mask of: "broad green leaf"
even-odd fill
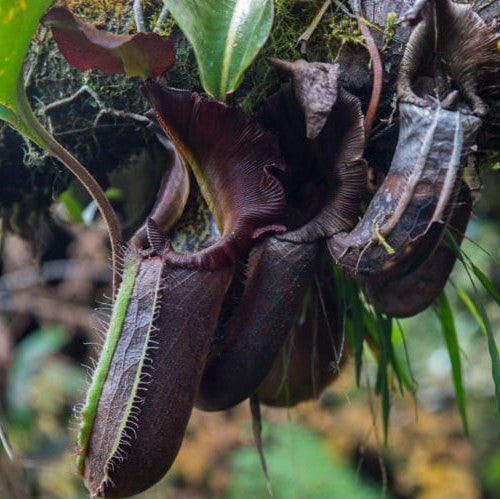
[[[437,314],[441,324],[450,360],[455,391],[458,408],[461,416],[464,431],[468,434],[468,424],[466,410],[466,401],[463,383],[459,345],[452,310],[444,291],[439,297],[437,301]]]
[[[1,0],[0,5],[0,118],[9,122],[18,128],[23,128],[22,121],[15,116],[19,111],[19,102],[20,93],[19,88],[22,84],[22,70],[23,62],[33,36],[41,18],[46,9],[52,4],[53,0]]]
[[[194,49],[201,77],[201,83],[206,92],[214,97],[224,100],[227,94],[234,92],[241,82],[243,74],[265,42],[270,32],[273,18],[273,0],[164,0],[165,4]]]

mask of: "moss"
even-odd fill
[[[349,18],[336,6],[330,7],[321,19],[307,43],[305,55],[301,53],[298,40],[313,20],[321,7],[323,1],[297,2],[286,0],[275,0],[275,17],[273,26],[270,36],[262,50],[246,74],[243,84],[233,98],[233,102],[238,104],[247,111],[255,110],[262,102],[276,87],[280,79],[276,70],[269,65],[266,58],[273,57],[288,60],[294,60],[302,58],[312,61],[336,62],[344,45],[358,45],[363,43],[363,39],[355,19]],[[254,82],[261,82],[257,86]]]
[[[174,42],[176,49],[176,65],[163,76],[164,83],[169,86],[194,91],[203,92],[201,86],[197,64],[194,52],[191,46],[184,37],[182,33],[174,21],[170,19],[169,23],[171,32],[170,39]]]
[[[85,20],[91,21],[96,27],[119,32],[125,31],[129,24],[132,2],[125,0],[66,0],[64,3],[73,13]]]

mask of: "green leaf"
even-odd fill
[[[118,201],[123,199],[123,193],[121,189],[114,187],[108,187],[110,188],[106,189],[105,194],[108,199],[112,201]]]
[[[389,364],[393,357],[392,350],[392,317],[387,317],[376,311],[375,322],[378,338],[378,345],[380,349],[380,355],[375,389],[376,393],[381,394],[382,398],[382,414],[384,434],[384,444],[387,445],[388,439],[389,420],[390,414],[390,405],[391,403],[389,389],[388,370]]]
[[[165,4],[181,29],[192,45],[197,59],[202,85],[206,92],[214,97],[224,100],[227,94],[234,92],[241,82],[243,74],[264,44],[270,32],[273,18],[273,0],[203,0],[164,0]]]
[[[3,0],[0,4],[0,118],[9,122],[17,128],[26,128],[20,119],[15,115],[19,113],[20,102],[18,102],[20,94],[19,89],[22,84],[22,68],[24,59],[30,45],[31,40],[38,26],[40,19],[47,8],[52,4],[54,0]]]
[[[402,368],[400,374],[398,374],[400,380],[403,384],[411,393],[414,397],[416,394],[418,385],[417,381],[414,376],[411,367],[411,363],[408,348],[403,329],[401,322],[397,318],[395,321],[395,326],[393,329],[394,347],[399,341],[403,344],[405,362],[408,372]]]
[[[362,304],[359,295],[359,289],[357,284],[353,280],[349,280],[349,288],[352,310],[353,334],[356,377],[356,383],[358,387],[360,385],[364,339],[364,330],[363,321]]]
[[[469,262],[473,272],[485,289],[496,302],[500,305],[500,295],[493,285],[487,277],[473,262],[469,260]]]
[[[65,207],[71,221],[77,223],[84,223],[82,214],[83,210],[81,205],[75,197],[71,193],[70,191],[64,191],[59,195],[59,200]]]
[[[457,294],[478,324],[482,332],[487,336],[487,330],[486,325],[477,308],[472,299],[464,289],[456,287]]]
[[[487,313],[483,305],[478,291],[469,269],[469,264],[477,278],[495,301],[499,302],[497,298],[498,293],[486,276],[472,261],[458,245],[450,233],[446,231],[445,236],[446,240],[455,253],[457,257],[462,263],[467,273],[473,287],[477,300],[476,312],[480,315],[481,321],[479,321],[481,329],[485,328],[488,343],[488,347],[492,366],[492,375],[495,386],[495,392],[497,404],[497,409],[500,415],[500,358],[497,345]],[[475,317],[477,316],[470,307],[467,301],[463,301]]]
[[[491,297],[500,305],[500,294],[482,270],[477,267],[472,261],[470,257],[462,250],[453,237],[447,230],[445,236],[446,241],[454,252],[457,257],[462,263],[469,274],[469,266],[476,277]]]
[[[15,355],[10,368],[7,381],[6,400],[9,410],[21,418],[29,418],[29,387],[33,378],[42,367],[45,360],[59,351],[69,341],[69,337],[62,329],[55,327],[51,327],[35,331],[30,334],[20,342],[15,351]]]
[[[480,328],[487,338],[488,346],[492,367],[492,375],[495,387],[495,392],[497,404],[497,409],[500,415],[500,358],[492,327],[485,309],[480,299],[477,300],[477,306],[463,289],[458,288],[457,293],[478,323]],[[471,276],[470,276],[476,295],[478,294]]]
[[[392,327],[390,348],[390,359],[393,371],[396,375],[399,384],[401,395],[403,395],[405,388],[415,396],[416,390],[416,384],[414,380],[411,376],[409,357],[406,348],[402,327],[399,321],[395,320]],[[398,342],[403,343],[405,350],[405,362],[400,359],[394,348]],[[406,363],[409,373],[402,367]]]
[[[334,268],[335,287],[342,305],[342,309],[344,313],[344,323],[349,345],[353,352],[355,361],[356,383],[358,387],[360,386],[365,330],[363,319],[363,306],[359,294],[359,285],[352,279],[340,271],[336,268]]]
[[[495,387],[495,392],[497,404],[497,409],[500,415],[500,359],[498,349],[490,322],[487,315],[482,303],[479,303],[478,308],[486,328],[487,337],[489,353],[491,358],[492,368],[492,376],[494,381]]]
[[[441,324],[448,351],[451,364],[453,380],[458,408],[461,416],[464,431],[468,434],[468,424],[466,410],[466,399],[463,384],[459,346],[453,315],[449,302],[444,292],[438,297],[437,306],[438,317]]]

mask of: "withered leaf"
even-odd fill
[[[437,247],[420,266],[406,275],[393,280],[386,280],[382,277],[377,277],[368,281],[365,288],[368,299],[378,310],[394,317],[410,317],[424,310],[441,294],[456,261],[456,255],[443,239]],[[452,212],[451,218],[447,226],[458,245],[461,243],[471,213],[472,201],[468,187],[463,183],[457,198],[452,200],[449,207]]]
[[[275,66],[291,75],[293,84],[294,93],[304,113],[306,121],[307,138],[311,139],[315,139],[319,134],[323,128],[337,99],[338,89],[339,65],[316,62],[310,63],[304,60],[299,60],[291,62],[273,58],[267,59]]]
[[[454,197],[459,186],[458,173],[480,123],[479,119],[469,114],[442,109],[437,102],[431,107],[422,108],[408,103],[401,103],[399,107],[400,113],[400,135],[394,156],[387,176],[372,200],[363,218],[351,232],[335,234],[327,243],[333,257],[342,269],[358,279],[368,279],[377,274],[394,277],[403,275],[423,262],[437,245],[449,216],[446,208]]]

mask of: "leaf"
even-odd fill
[[[458,295],[478,324],[482,332],[483,332],[486,336],[487,332],[485,323],[472,299],[464,289],[460,288],[456,288],[457,295]]]
[[[338,64],[318,63],[309,63],[302,59],[292,62],[271,58],[267,59],[278,68],[290,74],[293,80],[293,85],[295,96],[300,104],[306,120],[307,138],[314,139],[319,135],[324,126],[337,99],[338,91],[338,79],[340,70]]]
[[[344,307],[349,309],[350,324],[352,332],[352,346],[354,354],[356,379],[356,386],[360,386],[362,364],[363,360],[363,351],[365,331],[364,326],[363,306],[359,294],[359,285],[352,279],[344,274],[337,271],[336,274],[340,277],[336,280],[342,283],[345,290],[344,303]]]
[[[479,303],[478,307],[482,318],[485,325],[486,329],[488,344],[489,353],[491,358],[492,368],[492,376],[494,381],[495,387],[495,392],[497,404],[497,409],[500,415],[500,359],[498,349],[490,322],[487,315],[482,303]]]
[[[459,246],[450,232],[446,231],[444,238],[453,251],[458,259],[461,261],[468,273],[469,273],[469,266],[481,284],[491,297],[500,305],[500,294],[482,270],[477,267],[471,259]],[[474,284],[471,278],[471,282]]]
[[[484,273],[469,259],[469,262],[473,272],[485,289],[494,300],[500,305],[500,295],[493,285]]]
[[[31,40],[37,28],[40,18],[54,0],[2,0],[0,7],[0,118],[10,123],[32,139],[34,135],[29,131],[29,127],[20,116],[22,112],[24,94],[22,80],[22,72],[23,62],[30,45]]]
[[[159,76],[172,67],[175,62],[175,51],[173,43],[157,34],[140,32],[133,35],[120,35],[98,30],[93,26],[84,22],[75,16],[67,9],[63,7],[54,7],[41,19],[46,25],[52,28],[52,33],[60,51],[70,65],[82,71],[90,69],[98,69],[105,73],[125,73],[129,76],[139,76],[143,78],[153,78]]]
[[[82,207],[78,201],[71,193],[71,192],[67,190],[61,193],[59,197],[59,201],[64,205],[71,221],[77,223],[83,223],[83,211]]]
[[[458,288],[457,293],[478,323],[481,329],[487,338],[488,346],[492,367],[492,377],[494,382],[497,405],[497,409],[500,415],[500,358],[495,338],[492,327],[485,309],[480,299],[477,300],[477,307],[464,290]],[[478,296],[477,290],[472,280],[472,276],[469,274],[476,296]]]
[[[404,355],[406,367],[408,372],[405,370],[401,369],[402,377],[398,374],[400,382],[410,391],[412,395],[416,395],[418,384],[412,372],[411,366],[411,362],[409,354],[408,347],[403,330],[402,325],[399,320],[395,319],[395,324],[394,331],[397,336],[393,336],[394,340],[394,346],[400,342],[402,343],[404,351]]]
[[[489,351],[492,367],[492,375],[495,386],[495,392],[497,404],[497,409],[500,415],[500,358],[494,334],[487,314],[481,300],[480,296],[469,269],[469,265],[473,266],[473,270],[476,269],[475,275],[480,281],[493,298],[495,298],[494,294],[491,294],[490,288],[496,293],[495,289],[482,271],[478,268],[458,245],[449,231],[446,231],[445,236],[446,240],[454,252],[458,259],[462,262],[470,280],[477,298],[477,311],[481,318],[480,327],[484,326],[487,337]],[[471,309],[466,301],[464,302],[474,316],[477,317]],[[480,280],[479,276],[483,277]]]
[[[466,399],[463,384],[461,364],[460,354],[458,340],[452,311],[445,293],[443,292],[439,297],[437,301],[437,314],[442,327],[443,334],[445,339],[450,359],[457,403],[465,433],[468,434],[468,423],[466,411]]]
[[[391,404],[389,389],[388,369],[392,356],[392,318],[384,316],[377,312],[374,320],[378,337],[378,345],[380,349],[380,354],[375,389],[376,393],[381,394],[382,398],[382,415],[384,434],[384,444],[387,445],[388,438],[389,420]]]
[[[203,0],[164,0],[165,4],[194,49],[200,73],[202,85],[206,92],[214,97],[224,100],[227,94],[234,92],[241,82],[243,74],[264,44],[270,32],[273,18],[273,0]]]

